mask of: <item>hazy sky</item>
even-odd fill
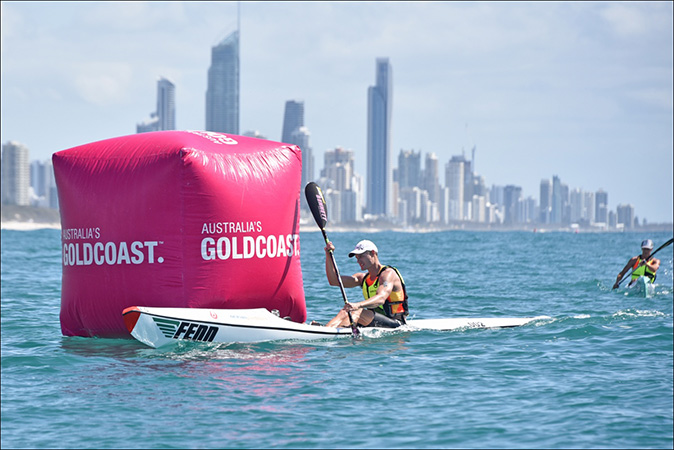
[[[556,175],[571,188],[608,191],[611,210],[619,203],[634,205],[638,217],[654,222],[673,222],[673,3],[668,2],[273,2],[241,2],[241,133],[255,129],[271,140],[280,140],[285,101],[303,99],[318,175],[325,151],[339,146],[355,151],[357,172],[366,175],[367,89],[375,83],[375,59],[388,56],[393,70],[392,152],[395,167],[400,149],[436,153],[441,166],[440,182],[444,185],[444,164],[453,156],[477,146],[475,170],[491,185],[521,185],[525,196],[539,197],[540,180]],[[163,75],[176,83],[177,129],[205,129],[205,96],[211,48],[237,27],[237,2],[53,2],[2,2],[2,99],[1,141],[19,141],[30,148],[30,159],[48,160],[54,152],[90,142],[128,134],[156,108],[156,80]]]

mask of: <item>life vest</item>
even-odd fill
[[[638,256],[636,261],[632,269],[631,280],[634,280],[641,276],[645,276],[649,278],[652,284],[655,281],[656,275],[648,266],[644,265],[638,266],[642,260],[642,256]]]
[[[384,304],[372,309],[374,311],[405,323],[405,317],[409,314],[407,298],[408,298],[404,281],[398,269],[392,266],[383,266],[373,281],[369,274],[364,278],[361,285],[364,298],[367,299],[373,297],[376,293],[379,286],[379,279],[384,270],[389,268],[394,270],[400,279],[402,287],[402,293],[398,292],[392,291],[389,297],[385,300]]]

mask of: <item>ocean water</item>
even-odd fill
[[[370,238],[379,246],[382,262],[396,265],[406,278],[413,317],[517,317],[548,315],[551,319],[513,329],[397,332],[355,340],[349,337],[326,341],[220,345],[188,342],[166,350],[149,348],[134,340],[62,337],[59,322],[61,270],[59,230],[2,231],[2,309],[1,448],[550,448],[673,448],[673,296],[672,245],[657,254],[662,261],[654,297],[647,299],[610,289],[617,274],[645,237],[653,239],[656,247],[672,237],[670,233],[533,233],[529,232],[333,233],[327,230],[337,249],[337,264],[342,273],[354,273],[359,267],[345,255],[359,239]],[[320,232],[301,232],[302,265],[309,318],[327,322],[343,305],[339,288],[328,286],[325,280],[323,242]],[[358,290],[346,290],[350,298],[359,299]]]

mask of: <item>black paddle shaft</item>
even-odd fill
[[[347,302],[347,295],[344,288],[343,284],[335,259],[334,254],[332,250],[329,251],[332,263],[336,273],[340,289],[345,303]],[[326,245],[330,242],[324,229],[320,230],[322,231]]]
[[[674,242],[674,238],[673,238],[663,244],[659,247],[653,252],[652,251],[651,255],[646,259],[649,260],[658,252],[662,249],[668,246]],[[634,272],[634,270],[631,271],[629,275],[624,276],[618,283],[618,286]]]
[[[313,182],[309,182],[305,188],[305,193],[307,201],[313,216],[323,235],[326,245],[330,243],[325,228],[327,224],[327,206],[322,192],[319,186]],[[345,304],[348,302],[347,297],[335,258],[332,250],[330,250],[331,261],[337,277],[341,293]],[[354,324],[350,311],[347,311],[348,316],[353,335],[357,336],[359,332],[356,324]]]

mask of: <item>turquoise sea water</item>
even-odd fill
[[[644,238],[653,238],[656,247],[672,237],[670,233],[586,233],[477,232],[459,231],[432,233],[328,233],[337,248],[337,262],[341,273],[355,273],[357,265],[345,255],[360,238],[371,238],[379,247],[382,262],[398,265],[408,284],[412,313],[417,318],[452,317],[519,317],[548,314],[552,319],[513,329],[397,332],[356,340],[349,338],[312,342],[221,345],[188,343],[166,350],[151,349],[136,341],[62,337],[59,322],[61,270],[59,230],[16,231],[2,230],[2,347],[1,448],[630,448],[673,448],[673,316],[672,245],[658,254],[662,262],[654,298],[646,299],[610,289],[616,275]],[[302,265],[309,318],[327,322],[343,304],[339,289],[326,285],[321,233],[301,233]],[[357,290],[348,290],[349,297],[359,298]]]

